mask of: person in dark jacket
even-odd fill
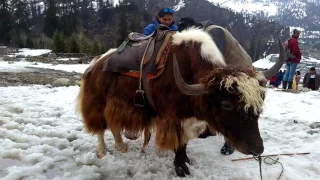
[[[292,58],[288,59],[286,65],[286,72],[283,77],[283,89],[292,89],[292,87],[293,77],[296,71],[297,65],[300,63],[301,59],[301,54],[298,41],[297,39],[298,39],[300,35],[300,31],[296,29],[294,29],[293,32],[293,34],[291,38],[288,42],[288,47],[290,50],[291,55],[292,53]]]
[[[149,35],[153,33],[158,25],[161,24],[169,27],[171,31],[172,30],[178,30],[178,28],[174,21],[173,20],[173,16],[174,10],[166,7],[164,8],[162,8],[159,12],[153,23],[148,25],[144,28],[144,30],[143,34],[148,36]]]
[[[283,78],[283,73],[281,69],[276,75],[276,87],[278,87],[280,85]]]
[[[320,75],[316,73],[316,71],[315,67],[311,67],[308,73],[305,74],[303,81],[303,87],[313,90],[318,90],[320,85]]]

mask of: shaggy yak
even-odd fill
[[[97,134],[98,139],[97,154],[100,159],[106,154],[106,145],[104,139],[104,133],[106,129],[111,130],[115,140],[115,148],[123,153],[128,150],[122,139],[121,132],[126,131],[137,134],[145,132],[145,136],[150,138],[150,128],[156,127],[155,141],[160,150],[171,150],[175,152],[174,167],[178,176],[183,177],[190,172],[186,164],[191,162],[186,153],[186,147],[189,139],[197,136],[185,124],[196,123],[203,123],[216,130],[232,142],[236,149],[242,153],[256,155],[262,154],[264,150],[263,142],[259,132],[258,123],[259,116],[263,109],[265,89],[258,84],[266,78],[252,68],[231,67],[226,65],[221,53],[208,33],[196,28],[191,28],[180,32],[174,33],[171,37],[171,41],[164,70],[160,76],[149,81],[149,88],[157,114],[148,102],[143,108],[134,106],[135,89],[138,89],[138,82],[136,78],[119,73],[102,71],[104,64],[116,50],[112,49],[92,62],[90,70],[83,74],[81,88],[78,97],[78,107],[83,119],[83,122],[88,133]],[[146,137],[144,146],[150,140]]]
[[[178,26],[178,31],[184,30],[193,26],[201,28],[205,31],[208,32],[216,44],[218,48],[222,53],[226,64],[235,67],[239,67],[239,66],[247,68],[253,68],[252,61],[251,57],[247,53],[239,43],[228,30],[220,26],[215,25],[210,21],[203,21],[198,23],[190,17],[184,17],[179,20]],[[263,72],[264,76],[269,79],[273,76],[278,73],[284,63],[285,59],[280,57],[278,60],[270,69]],[[229,144],[225,141],[223,148],[221,150],[225,149],[228,153],[232,153],[232,149]],[[214,134],[214,132],[210,132],[208,127],[205,132],[200,135],[200,137],[206,137],[210,135]],[[261,85],[264,86],[266,85],[266,81],[261,83]],[[281,41],[279,39],[279,44]],[[281,48],[281,43],[280,45]]]

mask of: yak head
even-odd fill
[[[264,149],[263,142],[259,131],[258,122],[259,116],[263,109],[263,105],[265,96],[265,90],[259,83],[259,79],[256,77],[258,73],[251,69],[244,69],[225,66],[214,66],[213,70],[210,73],[200,80],[200,84],[186,84],[181,75],[175,55],[173,56],[174,70],[174,75],[177,86],[183,94],[192,96],[196,96],[201,113],[200,118],[206,120],[210,128],[214,129],[220,133],[232,143],[237,150],[245,154],[249,154],[258,155],[263,153]]]

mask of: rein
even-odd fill
[[[279,180],[282,175],[284,171],[284,168],[281,162],[277,160],[279,160],[279,158],[276,159],[276,160],[269,157],[264,157],[263,161],[265,164],[272,165],[278,163],[281,165],[282,169],[280,174],[278,178],[276,179]],[[260,177],[261,180],[262,180],[262,162],[261,164],[262,160],[261,155],[257,155],[259,156],[253,156],[254,159],[258,161],[259,161]],[[271,160],[271,162],[266,162],[266,158],[267,159]]]

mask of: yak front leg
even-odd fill
[[[190,163],[190,159],[187,156],[186,152],[186,148],[188,140],[188,137],[185,135],[183,127],[181,125],[181,121],[173,118],[166,118],[168,119],[158,117],[157,122],[156,120],[157,125],[156,138],[156,143],[160,150],[173,150],[175,154],[174,165],[177,176],[181,177],[185,177],[185,173],[186,174],[190,175],[190,172],[186,164],[186,162]],[[167,120],[170,119],[172,120]]]
[[[180,146],[176,151],[175,149],[175,156],[174,163],[176,174],[180,177],[185,177],[185,174],[190,175],[190,172],[186,164],[186,162],[190,164],[190,160],[187,155],[186,152],[186,146],[188,144],[184,144],[186,145]]]
[[[106,153],[106,145],[104,139],[104,131],[100,131],[102,132],[98,132],[97,136],[98,138],[98,142],[97,153],[97,157],[100,159],[104,157]]]

